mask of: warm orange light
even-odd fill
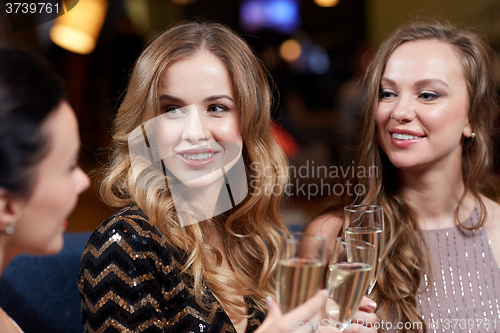
[[[290,39],[283,42],[280,47],[280,53],[283,59],[284,59],[289,62],[293,62],[299,58],[302,52],[302,49],[300,44],[297,40],[293,39]]]
[[[76,6],[68,12],[58,17],[55,21],[53,26],[50,31],[50,37],[55,44],[70,51],[81,54],[90,54],[94,49],[100,33],[105,17],[108,5],[107,1],[103,0],[80,0]]]
[[[314,1],[318,6],[323,7],[332,7],[338,4],[339,0],[314,0]]]

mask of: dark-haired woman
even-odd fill
[[[79,194],[89,186],[89,178],[77,165],[80,144],[76,117],[70,106],[64,99],[63,87],[59,78],[45,62],[36,56],[20,51],[0,48],[0,274],[14,257],[22,253],[41,255],[48,255],[58,253],[63,248],[63,233],[67,224],[66,220],[75,206]],[[21,328],[0,308],[0,329],[2,333],[21,332]]]
[[[355,179],[356,183],[363,185],[367,191],[358,197],[344,198],[343,204],[378,204],[383,206],[386,223],[384,251],[381,269],[372,297],[378,303],[377,316],[398,332],[415,332],[425,329],[429,332],[483,332],[493,328],[500,321],[499,289],[500,233],[500,206],[482,194],[490,173],[492,158],[492,130],[498,107],[489,47],[474,32],[439,23],[412,23],[399,28],[382,44],[366,76],[368,87],[367,102],[360,134],[358,166],[378,168],[378,176]],[[338,207],[332,205],[325,214],[315,220],[308,226],[308,230],[330,238],[337,234],[342,224]]]

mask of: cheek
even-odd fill
[[[384,132],[377,127],[375,135],[376,141],[380,147],[384,152],[386,151],[385,146],[386,148],[386,143],[385,143],[383,138]]]
[[[390,119],[391,113],[391,109],[389,105],[383,103],[379,103],[375,112],[375,116],[376,122],[382,126],[384,126]]]
[[[465,111],[461,110],[457,111],[459,109],[451,107],[446,108],[437,108],[431,111],[432,112],[427,112],[425,116],[421,115],[420,119],[423,125],[428,131],[433,133],[439,136],[449,137],[450,135],[454,136],[459,135],[460,137],[462,132],[465,124]]]
[[[388,122],[390,117],[387,115],[389,114],[380,109],[377,109],[376,116],[375,114],[376,129],[377,137],[382,133],[385,131],[385,126],[386,126]]]
[[[179,124],[171,123],[163,123],[157,127],[157,132],[156,134],[158,150],[163,157],[172,155],[176,146],[180,141],[182,137],[182,129]]]
[[[388,112],[384,112],[380,107],[377,111],[375,120],[376,122],[375,134],[377,142],[384,152],[386,151],[386,145],[390,143],[385,144],[387,143],[383,140],[390,140],[390,138],[385,136],[389,134],[387,134],[386,129],[387,125],[390,120],[390,113]]]
[[[57,215],[62,215],[65,219],[68,214],[72,211],[78,199],[78,187],[76,179],[65,179],[65,186],[60,187],[56,190],[52,191],[52,196],[50,202],[52,205],[54,212],[57,212]]]
[[[217,124],[220,126],[213,126],[211,130],[217,142],[226,142],[235,144],[242,148],[242,140],[239,128],[238,122],[232,119],[223,122],[225,123]]]
[[[60,180],[50,186],[44,186],[45,190],[42,193],[38,192],[29,206],[28,211],[30,215],[39,217],[39,221],[40,227],[50,229],[50,225],[58,225],[67,217],[74,207],[78,197],[76,188],[74,184],[71,180],[66,179],[64,180]]]

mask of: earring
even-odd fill
[[[472,132],[471,135],[471,139],[474,139],[475,137],[475,132]]]
[[[6,227],[5,232],[9,235],[10,235],[14,234],[15,230],[14,226],[10,225]]]

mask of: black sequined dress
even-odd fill
[[[85,332],[170,332],[174,333],[203,332],[217,333],[222,332],[236,332],[228,316],[213,295],[208,291],[209,297],[215,306],[208,312],[196,303],[185,278],[180,277],[179,263],[183,261],[183,256],[172,249],[161,234],[148,220],[142,211],[135,206],[129,205],[106,220],[91,236],[82,255],[78,285],[81,297],[82,317]],[[263,320],[265,315],[255,307],[249,298],[245,298],[248,308],[249,318],[246,333],[254,332]]]

